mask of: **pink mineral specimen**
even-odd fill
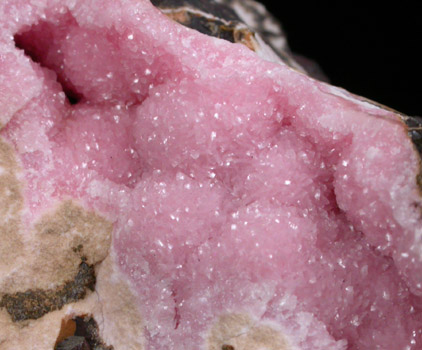
[[[245,46],[206,36],[172,21],[146,0],[2,0],[0,10],[0,296],[61,285],[61,274],[76,272],[67,261],[83,248],[89,264],[97,265],[97,290],[86,297],[100,309],[99,330],[106,344],[116,349],[299,350],[422,350],[422,200],[416,177],[420,172],[420,158],[410,139],[402,116],[302,74],[281,63],[259,56]],[[26,322],[30,325],[24,329],[12,321],[3,301],[0,311],[0,349],[21,349],[28,338],[34,349],[53,349],[60,327],[58,320],[83,312],[97,314],[83,299]],[[105,246],[107,227],[105,221],[112,223],[112,242]],[[30,335],[37,329],[45,329],[45,337]]]

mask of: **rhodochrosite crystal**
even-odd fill
[[[181,18],[182,12],[168,16],[146,0],[2,0],[0,8],[0,349],[62,349],[76,343],[100,349],[309,350],[422,350],[422,222],[419,156],[409,137],[405,117],[309,77],[280,61],[261,40],[262,50],[254,53],[252,44],[233,43],[199,33],[172,20]]]

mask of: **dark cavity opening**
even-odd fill
[[[72,105],[77,104],[83,97],[70,80],[66,77],[63,56],[61,50],[61,44],[66,40],[66,36],[70,27],[77,25],[75,19],[69,14],[62,15],[56,23],[51,23],[46,21],[42,21],[14,35],[15,46],[19,49],[23,50],[26,56],[39,65],[52,71],[56,74],[58,83],[62,86],[62,89],[68,101]]]

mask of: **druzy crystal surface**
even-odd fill
[[[268,62],[244,46],[209,37],[174,23],[146,0],[1,1],[0,5],[0,143],[10,145],[16,158],[23,199],[19,216],[23,227],[29,227],[55,204],[71,198],[113,222],[111,251],[117,268],[132,286],[142,323],[144,349],[152,350],[177,349],[221,349],[228,346],[243,349],[412,350],[422,349],[422,244],[421,195],[416,181],[420,160],[398,115],[365,102],[340,89],[318,82],[280,63]],[[8,181],[7,158],[0,158],[0,183]],[[0,208],[0,234],[11,216]],[[239,333],[217,338],[235,324]],[[29,239],[30,231],[22,229],[22,241]],[[13,272],[3,269],[2,280]],[[251,333],[249,340],[234,342]]]

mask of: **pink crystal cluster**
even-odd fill
[[[344,91],[313,80],[284,66],[263,60],[243,46],[199,34],[169,20],[146,0],[105,1],[8,0],[0,2],[0,105],[1,137],[10,141],[15,147],[23,172],[27,223],[62,198],[76,198],[114,221],[113,246],[121,268],[136,288],[138,304],[145,321],[146,349],[205,349],[208,329],[219,316],[228,312],[245,312],[260,321],[271,321],[285,336],[292,349],[311,350],[369,349],[422,350],[422,250],[421,197],[415,182],[419,160],[397,115],[358,100]]]

